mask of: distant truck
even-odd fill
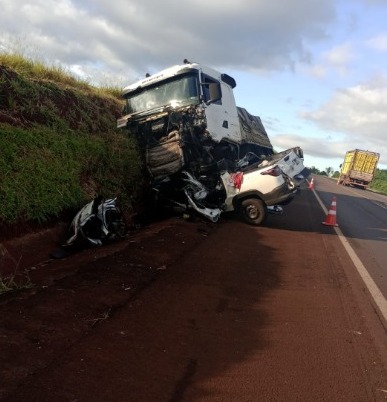
[[[380,156],[378,153],[356,149],[355,150],[347,151],[343,163],[340,165],[341,169],[337,184],[350,185],[366,189],[373,179]]]

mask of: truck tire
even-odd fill
[[[259,226],[265,221],[267,213],[265,205],[262,200],[254,198],[249,198],[244,200],[240,203],[239,210],[241,216],[243,220],[247,223],[251,225]]]

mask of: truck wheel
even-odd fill
[[[239,208],[240,213],[243,220],[248,224],[257,226],[261,225],[264,221],[266,217],[266,208],[262,200],[257,199],[253,198],[249,198],[242,201]]]

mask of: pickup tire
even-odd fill
[[[239,212],[243,220],[247,223],[251,225],[259,226],[265,221],[267,213],[266,207],[262,200],[254,198],[248,198],[241,201],[239,208]]]

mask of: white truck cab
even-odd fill
[[[123,95],[127,102],[129,113],[118,120],[118,127],[124,127],[127,121],[137,112],[159,108],[177,108],[187,105],[201,105],[205,110],[207,130],[211,133],[212,139],[218,142],[225,138],[237,142],[241,142],[241,136],[237,109],[234,98],[233,89],[236,85],[235,80],[227,74],[223,74],[213,69],[194,63],[189,63],[182,65],[176,65],[159,72],[124,88]]]

